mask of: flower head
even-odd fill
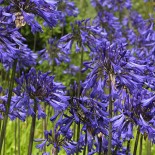
[[[17,86],[14,90],[15,93],[20,96],[23,96],[23,98],[20,102],[20,105],[24,105],[25,108],[28,109],[29,114],[32,115],[34,114],[32,108],[35,103],[37,103],[38,110],[38,118],[42,117],[43,119],[46,115],[43,111],[40,105],[38,105],[39,104],[42,102],[48,103],[51,106],[56,110],[58,111],[65,110],[68,104],[68,101],[69,97],[65,96],[64,89],[65,87],[60,83],[58,83],[54,82],[54,76],[50,76],[49,74],[51,73],[47,72],[47,73],[38,72],[33,68],[28,72],[30,73],[24,74],[24,72],[20,78],[16,80],[18,85]]]
[[[42,30],[41,26],[34,18],[38,16],[41,17],[49,27],[55,27],[58,21],[60,16],[60,12],[56,10],[56,3],[51,3],[45,0],[32,0],[28,1],[22,0],[18,1],[12,0],[10,4],[10,14],[11,12],[14,16],[15,22],[16,27],[20,28],[21,27],[26,25],[24,24],[26,24],[30,25],[31,29],[32,32],[34,33],[40,31],[38,32],[42,32]]]

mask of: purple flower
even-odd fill
[[[34,68],[30,68],[32,69],[26,74],[23,73],[21,77],[20,78],[16,80],[18,85],[15,89],[14,92],[18,95],[22,95],[23,99],[20,101],[19,105],[23,105],[28,111],[29,114],[32,115],[34,114],[32,108],[35,103],[34,102],[38,103],[37,104],[38,114],[38,118],[45,118],[46,115],[41,108],[41,107],[39,104],[42,102],[47,103],[52,106],[55,110],[60,111],[65,110],[68,104],[68,101],[69,97],[64,95],[64,89],[65,87],[60,83],[58,83],[54,82],[54,76],[50,76],[49,74],[51,73],[47,72],[48,73],[37,72]]]
[[[14,96],[13,96],[11,100],[9,113],[9,117],[12,121],[13,120],[17,118],[21,119],[19,120],[25,121],[25,120],[27,116],[27,112],[25,108],[24,110],[24,106],[19,106],[18,102],[19,103],[22,99],[22,97]],[[1,113],[5,113],[6,112],[6,108],[8,95],[3,95],[5,96],[1,96],[0,99],[0,104],[1,102],[0,106],[0,109]],[[3,119],[3,117],[4,116],[0,115],[0,119]]]
[[[11,12],[14,16],[15,22],[16,27],[21,28],[19,27],[25,26],[26,23],[31,26],[31,31],[34,33],[40,31],[38,32],[42,32],[42,29],[40,25],[35,19],[36,16],[38,16],[42,18],[46,23],[49,27],[55,27],[60,17],[60,12],[56,10],[56,3],[51,3],[47,1],[43,0],[37,0],[23,1],[25,0],[18,1],[12,0],[10,4],[10,14]]]
[[[145,108],[145,106],[150,106],[148,105],[152,104],[153,100],[154,102],[155,96],[155,95],[153,96],[152,97],[147,99],[143,99],[141,102]]]
[[[63,24],[64,25],[66,21],[65,20],[67,19],[64,19],[68,16],[72,16],[76,17],[77,16],[79,12],[78,8],[76,8],[75,3],[69,0],[57,0],[58,2],[58,10],[61,11],[61,21]]]
[[[92,5],[95,7],[102,6],[100,7],[106,8],[107,6],[107,8],[112,10],[115,11],[121,11],[126,8],[129,9],[131,8],[131,0],[124,1],[116,0],[100,0],[94,1],[96,0],[91,0]]]
[[[55,39],[51,38],[49,39],[49,43],[50,47],[46,50],[47,49],[44,49],[38,52],[39,58],[41,58],[39,62],[40,63],[41,63],[46,60],[47,61],[48,61],[51,66],[53,63],[57,63],[55,64],[59,65],[63,62],[67,63],[70,62],[70,57],[69,59],[68,53],[65,53],[61,51],[58,47],[58,41],[55,37]]]
[[[148,138],[153,140],[155,137],[155,130],[151,125],[146,122],[142,116],[141,114],[140,117],[139,121],[140,129],[140,130],[142,133],[146,132],[148,134]]]
[[[40,144],[36,145],[36,149],[37,148],[41,150],[43,149],[47,141],[46,139],[45,141],[44,141]]]
[[[88,20],[76,21],[75,20],[74,24],[71,24],[72,29],[72,33],[70,33],[60,38],[59,44],[59,48],[66,54],[70,54],[70,51],[74,43],[76,44],[76,48],[78,45],[78,49],[75,51],[78,52],[81,50],[86,51],[88,51],[88,49],[95,50],[97,43],[98,45],[100,41],[99,39],[106,36],[106,32],[100,27],[98,25],[94,25],[96,26],[90,24],[90,19],[86,19]],[[80,47],[80,50],[79,49]]]

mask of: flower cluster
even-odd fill
[[[41,63],[46,60],[47,61],[48,61],[50,65],[54,64],[54,63],[58,65],[59,65],[63,62],[67,62],[66,63],[70,62],[70,58],[69,58],[68,54],[67,54],[60,50],[60,48],[58,46],[59,42],[56,38],[52,39],[54,38],[50,38],[49,41],[49,47],[48,49],[44,49],[38,52],[38,54],[40,58],[39,64],[40,63]]]
[[[11,0],[10,7],[10,12],[14,17],[15,24],[17,28],[19,28],[26,25],[24,24],[26,24],[30,25],[31,29],[31,30],[33,33],[38,32],[42,32],[42,28],[40,24],[35,20],[35,17],[40,17],[45,21],[45,25],[49,25],[47,26],[52,27],[56,26],[57,23],[60,17],[60,12],[56,10],[56,3],[54,3],[44,0],[32,0],[28,1],[22,0],[17,1],[15,0]]]
[[[59,111],[65,110],[67,106],[69,97],[65,96],[64,88],[66,88],[60,83],[58,83],[54,82],[54,76],[49,76],[50,72],[45,73],[39,72],[41,71],[37,72],[34,68],[30,68],[32,69],[26,74],[23,73],[21,77],[17,79],[16,80],[16,81],[18,85],[17,86],[14,90],[17,96],[22,96],[22,98],[18,103],[17,105],[23,107],[25,108],[23,109],[27,109],[27,114],[29,115],[33,115],[35,114],[33,108],[35,104],[37,105],[38,115],[38,119],[47,117],[43,110],[40,104],[43,102],[48,104],[53,107],[54,110]]]
[[[100,42],[101,38],[106,39],[105,37],[107,34],[100,26],[96,25],[91,25],[90,23],[90,19],[86,19],[88,20],[77,21],[76,20],[74,24],[71,24],[72,32],[60,38],[59,44],[59,48],[66,54],[70,54],[71,52],[72,47],[74,44],[75,42],[75,52],[77,53],[81,52],[82,53],[84,51],[88,51],[88,49],[95,50],[96,50],[96,44],[97,46]]]

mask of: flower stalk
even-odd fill
[[[151,155],[151,142],[148,138],[147,143],[147,155]]]
[[[139,139],[140,133],[140,128],[138,127],[137,131],[136,138],[134,146],[134,150],[133,155],[137,155],[136,154],[138,146]]]
[[[46,116],[43,120],[43,129],[44,131],[47,130],[47,120]],[[44,111],[46,114],[46,103],[44,103]],[[46,146],[44,146],[44,152],[46,152]],[[44,137],[45,139],[45,134]]]
[[[128,140],[127,145],[127,153],[126,154],[128,155],[130,152],[130,140]]]
[[[20,155],[20,121],[19,118],[17,124],[18,122],[18,155]]]
[[[17,147],[17,141],[16,136],[17,138],[17,120],[15,120],[15,124],[14,128],[15,132],[14,131],[15,135],[14,133],[15,138],[14,136],[15,140],[15,151],[14,149],[15,155],[16,155]]]
[[[8,98],[6,106],[5,105],[6,112],[4,116],[3,124],[2,127],[0,137],[0,153],[1,155],[4,139],[6,134],[6,130],[8,119],[8,115],[9,113],[11,100],[13,91],[14,84],[14,80],[16,72],[17,60],[17,58],[14,62],[12,70],[11,78],[10,80],[9,87]]]
[[[32,122],[30,131],[29,142],[28,151],[28,155],[31,155],[32,153],[33,142],[35,129],[36,119],[36,118],[37,104],[35,100],[34,103],[34,111],[35,115],[33,116],[32,117]]]
[[[140,155],[142,155],[142,151],[143,141],[143,135],[141,133],[140,141],[139,154]]]

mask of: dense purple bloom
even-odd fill
[[[104,37],[106,36],[106,32],[100,27],[98,25],[94,25],[96,26],[90,24],[90,19],[86,19],[88,20],[77,21],[76,20],[74,24],[71,24],[72,29],[72,33],[70,33],[60,38],[59,44],[59,48],[66,54],[70,54],[71,53],[71,49],[73,45],[74,42],[76,46],[76,52],[78,53],[80,51],[88,51],[88,49],[95,50],[96,47],[100,42],[101,37],[105,38]]]
[[[110,40],[114,40],[112,41],[116,40],[118,42],[122,42],[120,43],[124,42],[125,38],[123,37],[122,30],[122,26],[119,20],[120,19],[113,14],[115,13],[104,11],[103,12],[99,12],[98,15],[98,17],[97,15],[93,22],[99,25],[104,28],[106,32],[108,32],[107,38]]]
[[[50,76],[50,72],[45,73],[39,72],[41,71],[37,72],[33,67],[29,72],[30,73],[24,74],[24,72],[20,78],[16,80],[18,85],[14,91],[18,96],[22,96],[22,100],[18,103],[20,106],[24,106],[28,111],[29,116],[30,115],[34,115],[33,107],[35,103],[37,104],[38,114],[38,118],[45,118],[46,115],[39,104],[42,102],[48,103],[51,106],[56,110],[59,111],[65,110],[68,104],[68,101],[69,97],[65,96],[64,92],[64,88],[66,88],[60,83],[58,83],[54,82],[54,76]]]
[[[14,15],[15,23],[16,27],[21,28],[19,27],[25,26],[26,22],[31,27],[31,31],[34,33],[40,31],[38,32],[42,32],[42,29],[40,25],[35,19],[36,16],[38,16],[42,18],[49,27],[55,27],[60,17],[60,12],[56,10],[56,3],[51,3],[45,0],[34,0],[26,1],[22,0],[18,1],[12,0],[10,4],[10,10],[8,11]]]
[[[17,70],[32,66],[36,64],[36,54],[35,54],[29,49],[27,45],[24,44],[24,43],[26,39],[22,37],[22,36],[18,31],[18,29],[14,27],[13,22],[13,18],[11,14],[6,12],[8,11],[7,8],[0,8],[0,20],[1,18],[0,27],[0,62],[4,65],[6,69],[9,69],[13,64],[16,59],[17,61]]]
[[[142,88],[143,85],[146,80],[146,75],[142,74],[143,72],[147,70],[149,75],[150,70],[148,69],[146,65],[143,64],[136,60],[130,51],[126,49],[126,45],[117,45],[115,44],[109,45],[109,43],[104,43],[106,44],[101,44],[101,45],[97,51],[92,53],[93,58],[92,62],[86,67],[91,69],[91,71],[88,75],[86,80],[82,84],[84,89],[83,91],[83,95],[87,89],[88,91],[91,87],[92,88],[91,92],[91,96],[93,97],[97,97],[101,99],[104,95],[104,91],[103,88],[108,87],[108,80],[111,79],[112,85],[111,83],[112,89],[112,94],[115,99],[117,98],[120,90],[124,87],[126,87],[131,92],[133,92],[133,90]]]
[[[68,115],[64,114],[64,118],[61,119],[60,124],[59,122],[61,134],[67,137],[67,133],[74,121],[77,125],[78,123],[82,124],[83,128],[82,128],[81,132],[84,131],[87,136],[85,135],[81,135],[75,147],[77,147],[77,150],[74,149],[74,146],[72,151],[74,152],[78,150],[79,152],[86,144],[89,148],[89,154],[93,153],[98,152],[96,145],[96,140],[93,136],[97,137],[98,134],[101,133],[105,136],[107,136],[108,133],[107,128],[108,121],[106,109],[107,109],[107,104],[87,97],[82,97],[79,99],[75,97],[73,97],[70,101],[70,105],[68,106],[70,114],[71,115]],[[93,149],[94,145],[96,148],[97,149]],[[88,143],[88,144],[85,143],[86,140]]]
[[[133,121],[129,119],[126,118],[128,117],[123,114],[119,114],[121,115],[114,116],[111,120],[113,123],[114,121],[113,125],[113,129],[114,131],[119,133],[120,131],[121,133],[121,135],[124,141],[125,138],[125,140],[129,140],[133,138]],[[116,130],[118,131],[115,131]]]
[[[17,40],[22,38],[22,37],[18,31],[14,30],[10,33],[7,30],[7,34],[2,28],[0,40],[1,43],[0,48],[1,49],[0,56],[0,62],[6,67],[4,68],[8,68],[12,67],[14,61],[17,60],[17,69],[33,66],[36,64],[36,58],[37,58],[36,54],[33,53],[26,45],[22,44],[20,40]],[[9,40],[9,36],[10,38],[12,40]]]

